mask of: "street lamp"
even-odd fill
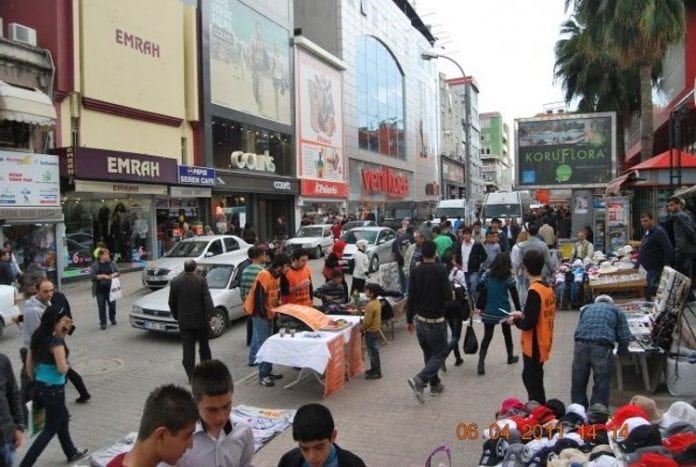
[[[468,126],[466,117],[462,120],[465,133],[467,133],[465,152],[465,163],[466,169],[465,186],[467,199],[472,201],[471,184],[471,170],[469,154],[470,150],[470,136],[468,133]],[[449,56],[442,54],[442,49],[432,48],[422,50],[421,57],[422,59],[427,61],[440,58],[444,59],[454,64],[459,70],[463,78],[466,78],[466,74],[460,64],[455,60]],[[466,96],[466,82],[465,84],[465,98]]]

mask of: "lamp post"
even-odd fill
[[[466,109],[464,119],[462,119],[462,124],[466,133],[465,158],[466,173],[464,183],[465,181],[466,196],[468,200],[472,200],[471,183],[470,150],[470,135],[468,135],[468,125],[466,117]],[[440,58],[447,60],[456,66],[459,70],[463,78],[466,78],[466,74],[460,64],[450,56],[445,55],[437,48],[425,49],[421,54],[421,58],[427,61]],[[466,96],[466,83],[465,85],[465,98]]]

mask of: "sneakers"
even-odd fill
[[[70,462],[74,462],[80,459],[85,456],[88,452],[88,449],[77,449],[75,453],[69,457],[67,461]]]
[[[114,319],[112,320],[111,321],[111,325],[115,326],[117,325],[117,321]]]
[[[456,360],[455,365],[457,367],[461,366],[464,362],[464,360],[460,358]]]
[[[91,395],[85,395],[87,396],[82,396],[78,397],[75,401],[75,403],[80,404],[84,404],[88,403],[91,399]]]
[[[371,372],[367,372],[365,378],[366,380],[370,380],[381,379],[382,377],[381,373]]]
[[[437,384],[439,385],[432,386],[431,384],[430,390],[430,394],[433,398],[434,397],[438,396],[444,392],[445,388],[445,386],[441,383]]]
[[[417,376],[408,379],[407,381],[413,392],[418,401],[422,404],[425,402],[424,395],[424,385]]]
[[[106,330],[107,326],[104,322],[103,324],[100,324],[100,329],[102,330]]]
[[[269,377],[262,378],[259,382],[260,385],[266,387],[271,387],[275,386],[275,382]]]
[[[279,375],[269,374],[268,377],[270,379],[273,381],[282,379],[283,377],[283,375]]]
[[[510,355],[512,356],[508,356],[507,361],[508,364],[514,364],[518,362],[519,360],[519,356],[515,355]]]

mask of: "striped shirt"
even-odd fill
[[[240,284],[240,295],[243,302],[253,285],[259,273],[264,269],[262,265],[256,264],[251,264],[244,269],[241,279]]]

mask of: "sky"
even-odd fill
[[[560,35],[560,26],[566,17],[563,0],[415,0],[416,8],[425,24],[432,25],[434,35],[442,39],[436,46],[444,45],[443,52],[456,60],[468,75],[473,75],[479,85],[479,109],[480,113],[498,111],[510,127],[511,153],[514,153],[514,119],[528,117],[544,111],[544,104],[563,102],[563,92],[560,84],[554,84],[553,69],[555,61],[554,46]],[[439,60],[439,68],[450,78],[461,75],[459,70],[446,60]]]

